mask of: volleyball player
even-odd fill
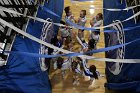
[[[80,18],[79,16],[77,24],[84,27],[87,20],[86,17],[86,10],[81,10],[80,13]],[[84,40],[84,29],[79,29],[78,32],[78,37],[82,40]]]
[[[60,28],[58,34],[61,38],[63,41],[63,45],[66,45],[67,49],[69,49],[73,46],[71,45],[72,43],[72,39],[71,41],[72,37],[71,39],[71,34],[70,34],[72,30],[71,29],[71,28],[67,26],[63,27],[65,26],[61,27]],[[59,22],[64,25],[66,25],[64,21]]]
[[[95,80],[99,78],[100,74],[96,69],[96,66],[94,65],[89,66],[88,67],[87,62],[89,60],[81,58],[78,57],[77,59],[78,59],[80,64],[80,68],[79,73],[82,73],[80,74],[86,78],[88,77],[90,82],[89,88],[94,87],[95,84]]]
[[[103,21],[103,17],[102,13],[99,13],[96,15],[97,16],[93,18],[90,22],[91,27],[100,27],[101,26]],[[89,40],[92,39],[94,39],[97,45],[98,41],[99,43],[100,33],[100,29],[96,30],[98,31],[93,31],[90,33]]]
[[[69,70],[71,67],[71,61],[72,59],[70,57],[65,59],[66,58],[60,57],[58,57],[56,61],[54,63],[54,69],[60,69],[61,71],[62,77],[63,79],[66,73],[66,70]]]

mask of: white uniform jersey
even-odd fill
[[[103,21],[104,20],[100,20],[98,21],[95,16],[93,19],[93,27],[100,27],[102,25]]]
[[[65,19],[70,21],[74,23],[75,23],[75,21],[73,17],[73,15],[69,15],[71,16],[66,16]],[[69,26],[70,26],[69,22],[68,24],[66,20],[66,25]]]
[[[76,36],[77,39],[79,43],[82,47],[82,49],[84,49],[88,48],[88,44],[85,42],[84,44],[78,36]]]
[[[71,16],[67,16],[66,15],[65,20],[68,20],[74,23],[75,23],[75,19],[74,19],[73,15],[69,15]],[[73,34],[72,29],[68,29],[68,30],[70,34],[71,37]],[[68,21],[65,21],[67,26],[72,26],[68,23],[66,22]]]
[[[90,38],[91,39],[93,39],[97,42],[99,42],[100,36],[99,34],[96,35],[92,32],[91,31]]]
[[[67,58],[69,59],[64,60],[64,64],[63,62],[61,70],[66,70],[71,68],[72,58]]]
[[[65,59],[62,65],[62,66],[61,70],[66,70],[71,68],[71,66],[72,58],[67,58],[69,59]],[[57,60],[55,60],[54,65],[54,69],[57,69]]]
[[[99,42],[99,34],[95,35],[94,32],[91,32],[90,37],[90,39],[93,39],[97,42]],[[98,21],[95,19],[93,23],[94,23],[93,27],[100,27],[102,25],[102,21],[104,20],[100,20]]]
[[[50,59],[54,62],[53,66],[54,64],[54,69],[57,69],[57,61],[56,63],[57,59],[58,58],[54,58]],[[56,55],[59,54],[59,51],[55,49],[54,48],[52,55]],[[63,48],[63,47],[64,46],[60,47]]]
[[[82,62],[84,69],[85,72],[91,75],[94,75],[89,71],[89,67],[87,65],[87,60],[86,59],[82,59]],[[86,74],[85,73],[85,75],[86,75]]]
[[[82,17],[80,21],[79,19],[77,24],[81,26],[85,26],[86,21],[87,21],[86,17],[83,18]]]
[[[69,29],[64,28],[60,28],[60,30],[62,37],[66,37],[71,35],[70,34]]]
[[[82,45],[83,49],[84,49],[88,48],[88,44],[85,42],[86,43],[82,43]]]
[[[82,63],[84,68],[84,75],[87,76],[91,76],[89,77],[94,78],[94,76],[92,72],[91,73],[87,64],[87,60],[86,59],[82,59]],[[99,77],[100,75],[100,74],[97,70],[96,72]]]
[[[77,67],[75,70],[76,73],[83,75],[83,73],[80,68],[80,67],[79,63]]]
[[[57,59],[59,58],[52,58],[52,60],[54,63],[54,69],[57,69]],[[56,55],[60,52],[59,51],[54,49],[53,53],[51,54]]]
[[[93,26],[94,27],[100,27],[102,24],[103,20],[98,20],[100,21],[96,21]]]

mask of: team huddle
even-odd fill
[[[96,46],[99,41],[100,35],[100,30],[92,31],[91,32],[88,39],[88,42],[85,41],[84,36],[84,29],[78,29],[77,34],[70,26],[72,25],[67,22],[67,20],[68,20],[80,26],[84,27],[87,21],[86,14],[86,10],[82,10],[80,11],[80,15],[77,21],[76,19],[75,19],[70,8],[70,6],[64,8],[66,14],[65,19],[65,21],[61,21],[60,23],[67,26],[63,26],[59,28],[58,35],[51,39],[51,44],[53,44],[55,46],[66,49],[67,50],[72,51],[73,47],[73,41],[75,37],[79,43],[80,44],[82,48],[77,51],[80,53],[84,53],[97,48],[96,47]],[[100,77],[100,73],[96,70],[96,66],[94,65],[92,65],[88,66],[88,60],[83,58],[77,57],[60,57],[56,58],[49,58],[45,61],[49,61],[49,62],[45,62],[49,69],[50,68],[50,60],[53,64],[53,66],[54,70],[59,69],[61,70],[62,77],[63,79],[66,73],[66,70],[68,70],[72,72],[73,74],[73,85],[77,85],[78,86],[80,84],[79,77],[80,76],[87,78],[89,78],[90,83],[89,87],[93,87],[95,82],[95,79],[97,79]],[[95,17],[90,20],[90,23],[91,27],[100,27],[102,24],[103,19],[103,15],[100,13],[98,13]],[[62,52],[60,52],[54,49],[48,48],[48,55],[53,55],[62,54]],[[92,56],[94,54],[90,53],[85,54],[88,55]]]

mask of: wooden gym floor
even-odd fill
[[[80,85],[78,86],[73,86],[72,83],[72,73],[69,71],[67,71],[67,73],[64,79],[62,79],[61,75],[59,70],[55,71],[51,70],[53,69],[51,68],[50,76],[49,76],[51,81],[52,87],[52,93],[105,93],[104,83],[106,82],[106,78],[104,77],[103,77],[98,80],[96,80],[96,84],[94,88],[88,90],[89,82],[85,81],[84,80],[81,76],[80,81]],[[98,13],[103,13],[103,11],[101,10],[91,10],[87,7],[97,7],[102,8],[103,6],[103,1],[101,0],[96,0],[92,2],[81,2],[71,3],[71,0],[64,0],[65,2],[65,6],[71,6],[72,12],[76,19],[78,19],[80,11],[80,10],[85,9],[87,12],[87,20],[86,27],[90,27],[89,24],[89,20],[90,20]],[[97,69],[100,73],[104,75],[105,73],[105,64],[106,63],[97,61],[91,60],[89,61],[89,65],[92,64],[96,65]],[[103,48],[104,46],[104,35],[105,34],[101,33],[100,37],[100,41],[97,45],[97,48]],[[75,40],[74,45],[74,49],[73,51],[77,52],[77,50],[81,47],[78,42],[74,39]],[[96,57],[102,57],[102,58],[106,55],[103,53],[99,53],[92,55]],[[89,34],[89,32],[87,31],[85,31],[85,40],[87,41]],[[65,17],[65,13],[63,13],[63,20]],[[74,31],[77,31],[75,28]]]

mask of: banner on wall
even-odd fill
[[[140,16],[138,16],[132,19],[127,22],[122,22],[124,23],[118,22],[120,21],[125,19],[135,14],[140,11],[140,6],[136,7],[135,8],[128,11],[108,12],[110,11],[104,10],[104,26],[113,22],[117,22],[119,23],[118,24],[113,26],[113,28],[107,28],[110,29],[115,29],[119,32],[111,33],[105,33],[105,45],[106,47],[111,46],[117,44],[122,44],[126,42],[128,42],[137,38],[140,37],[140,28],[134,29],[128,33],[123,31],[123,28],[127,27],[131,27],[140,25]],[[108,88],[114,90],[130,90],[138,92],[140,92],[140,76],[139,72],[140,64],[133,64],[115,63],[110,63],[106,62],[106,69],[107,83],[104,85]],[[106,57],[109,58],[118,59],[116,58],[125,59],[131,59],[131,58],[135,59],[139,59],[140,57],[140,51],[139,46],[140,48],[140,42],[136,42],[138,43],[134,43],[131,45],[126,46],[119,48],[118,49],[106,52]],[[104,4],[103,7],[106,8],[124,8],[138,5],[140,4],[139,0],[104,0]]]
[[[49,74],[45,71],[42,71],[40,67],[40,62],[39,58],[36,57],[26,56],[20,54],[16,54],[12,53],[14,54],[10,54],[7,64],[7,65],[0,67],[0,89],[1,93],[51,93],[51,88],[50,81],[48,75]],[[42,46],[38,43],[28,38],[17,35],[11,51],[23,52],[38,53],[40,52],[40,47]],[[40,39],[44,39],[47,41],[45,42],[50,42],[48,38],[50,34],[51,36],[53,32],[49,32],[51,31],[46,29],[49,28],[54,31],[51,26],[53,25],[45,24],[44,23],[44,28],[42,22],[35,21],[31,19],[28,25],[27,30],[26,32]],[[44,7],[46,7],[46,5],[49,10],[54,9],[53,11],[57,11],[56,13],[61,16],[63,11],[63,6],[64,2],[63,0],[59,0],[59,3],[58,0],[49,0],[49,2],[46,2]],[[51,19],[55,21],[57,24],[60,20],[60,18],[58,18],[56,19],[53,15],[49,14],[40,7],[38,8],[37,17],[41,18],[45,20],[51,16]],[[53,5],[57,5],[58,6],[55,10]],[[41,31],[47,31],[47,34],[45,34]],[[58,9],[60,10],[58,12]],[[51,27],[48,27],[49,26]],[[57,32],[57,29],[56,30]]]

